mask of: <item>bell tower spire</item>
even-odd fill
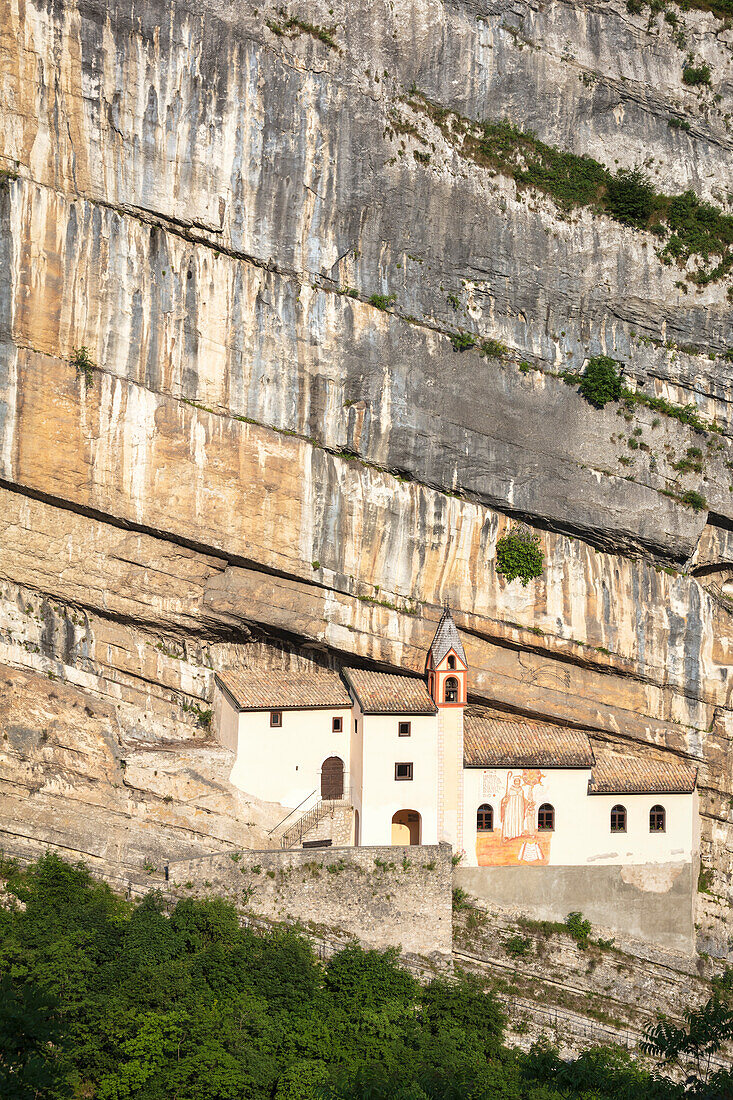
[[[449,707],[464,707],[467,700],[467,689],[468,667],[464,649],[457,629],[449,609],[446,604],[428,653],[426,669],[430,694],[438,708]]]

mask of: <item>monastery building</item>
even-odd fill
[[[217,675],[215,718],[218,739],[236,754],[231,780],[242,791],[261,800],[279,803],[288,811],[272,838],[287,847],[339,844],[376,846],[450,843],[466,867],[581,867],[591,865],[682,865],[694,862],[698,847],[696,772],[684,763],[658,760],[607,747],[593,732],[468,704],[469,669],[463,645],[450,613],[445,610],[430,648],[424,678],[355,668],[318,674],[234,671]]]

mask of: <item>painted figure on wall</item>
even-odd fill
[[[502,823],[501,830],[503,840],[510,840],[523,835],[525,828],[525,822],[527,814],[527,806],[521,778],[518,776],[513,778],[513,774],[510,770],[507,776],[507,787],[506,792],[501,802],[501,819]]]
[[[500,828],[489,831],[483,831],[477,834],[476,849],[477,861],[480,866],[514,865],[518,864],[533,865],[545,864],[549,862],[551,834],[538,834],[536,809],[544,778],[543,773],[538,769],[524,769],[520,772],[507,771],[505,790],[500,802]]]

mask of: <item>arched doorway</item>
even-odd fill
[[[421,828],[421,818],[419,812],[412,810],[404,809],[394,814],[392,820],[392,826],[391,841],[392,845],[406,846],[420,844]]]
[[[323,763],[321,771],[321,799],[336,800],[343,798],[344,788],[344,764],[342,759],[336,756],[328,757]]]

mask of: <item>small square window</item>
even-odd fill
[[[398,722],[398,735],[401,737],[407,737],[411,736],[411,724],[408,720],[404,722]]]
[[[282,712],[278,710],[270,711],[270,723],[271,727],[282,727]]]
[[[413,764],[411,763],[395,763],[395,780],[413,780]]]
[[[343,721],[341,717],[334,717],[332,721],[332,729],[334,733],[338,733],[342,732]]]

